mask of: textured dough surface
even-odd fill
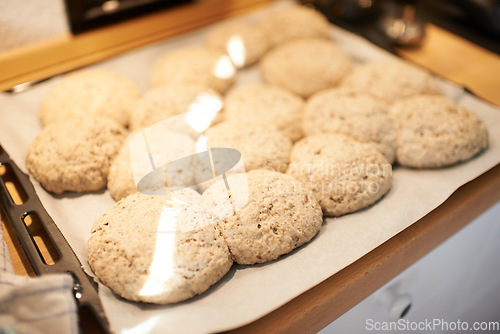
[[[330,40],[318,39],[296,39],[280,45],[270,51],[261,59],[260,64],[263,78],[265,82],[282,87],[294,93],[306,98],[321,90],[337,86],[340,82],[351,70],[352,64],[352,60],[338,48],[334,42]]]
[[[348,88],[360,92],[368,94],[386,104],[389,105],[400,99],[414,95],[427,94],[440,94],[439,88],[435,79],[431,74],[423,69],[402,60],[387,59],[366,62],[356,67],[342,82],[342,87]]]
[[[216,229],[216,219],[200,203],[201,196],[189,188],[179,192],[174,192],[172,199],[162,196],[152,196],[136,193],[118,202],[106,212],[94,223],[88,245],[88,260],[92,269],[100,280],[117,294],[128,300],[162,304],[175,303],[192,297],[205,291],[224,276],[230,268],[232,263],[228,248],[220,234]]]
[[[209,129],[206,132],[208,147],[227,147],[239,150],[245,163],[245,167],[247,171],[262,168],[285,172],[288,165],[292,145],[291,140],[271,126],[247,126],[240,123],[232,122],[222,122]]]
[[[272,47],[294,39],[305,38],[329,38],[329,23],[323,15],[314,9],[302,6],[292,6],[284,9],[277,10],[263,17],[259,23],[268,38]]]
[[[303,135],[300,122],[303,114],[304,102],[301,97],[286,90],[280,87],[266,84],[254,84],[239,87],[229,92],[226,97],[224,108],[224,115],[226,120],[239,122],[249,125],[255,124],[266,125],[272,125],[282,132],[293,141],[299,140]]]
[[[26,165],[32,175],[46,190],[59,194],[65,191],[82,192],[99,190],[105,187],[111,162],[117,154],[126,135],[125,129],[112,120],[105,117],[90,114],[82,116],[77,116],[59,121],[46,126],[29,146],[26,159]]]
[[[287,174],[292,175],[311,189],[322,207],[324,216],[338,216],[365,208],[374,203],[390,190],[392,183],[392,167],[385,157],[380,153],[374,144],[359,142],[350,137],[338,134],[320,134],[304,138],[296,144],[292,150],[291,160]]]
[[[43,125],[47,125],[56,121],[70,117],[91,114],[106,116],[114,120],[123,126],[127,127],[129,120],[129,106],[135,102],[140,96],[140,92],[136,85],[128,78],[120,74],[105,70],[97,69],[83,70],[76,71],[65,76],[46,96],[42,102],[40,108],[39,116]]]
[[[151,76],[151,85],[154,87],[167,84],[191,83],[204,85],[212,88],[221,93],[227,91],[235,81],[235,68],[227,54],[223,51],[217,48],[201,47],[189,47],[172,51],[162,58],[154,67]]]
[[[367,95],[358,94],[351,91],[339,89],[329,89],[317,93],[310,98],[306,104],[303,123],[304,132],[306,136],[322,133],[338,133],[348,135],[361,142],[370,142],[376,144],[377,148],[381,151],[390,163],[394,163],[396,148],[396,129],[394,121],[388,112],[381,103]]]
[[[470,159],[488,146],[488,135],[486,125],[472,112],[443,96],[423,95],[404,99],[394,104],[391,111],[397,124],[397,160],[401,165],[418,168],[436,168],[450,165]]]
[[[243,181],[248,181],[248,203],[239,205],[235,204],[236,210],[226,210],[229,203],[228,194],[225,184],[222,180],[215,183],[203,193],[203,197],[207,200],[208,204],[221,219],[220,230],[229,247],[233,259],[240,264],[248,264],[261,263],[274,260],[311,240],[320,229],[323,221],[321,209],[310,190],[306,188],[299,182],[288,175],[266,170],[255,170],[247,173]],[[239,201],[239,190],[244,188],[245,184],[231,181],[238,175],[229,175],[228,182],[231,186],[232,201]]]

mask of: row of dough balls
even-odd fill
[[[88,261],[98,278],[117,294],[128,300],[164,304],[180,302],[203,292],[222,278],[229,270],[234,262],[241,264],[263,263],[274,260],[311,240],[321,228],[323,215],[340,215],[366,207],[378,200],[391,188],[392,170],[386,157],[371,143],[363,143],[341,134],[324,133],[309,136],[297,142],[291,150],[290,166],[286,174],[260,169],[251,170],[244,175],[247,182],[249,203],[231,215],[223,217],[218,215],[218,208],[229,197],[222,179],[211,185],[201,196],[189,188],[171,193],[175,200],[181,197],[185,201],[176,201],[164,196],[149,196],[136,192],[122,199],[95,222],[88,245]],[[395,107],[396,111],[407,103],[418,113],[426,108],[441,104],[448,105],[447,114],[437,111],[438,120],[447,123],[449,116],[460,115],[452,123],[465,125],[463,134],[477,123],[477,119],[469,120],[472,114],[450,105],[448,101],[438,96],[419,96],[404,101]],[[236,123],[225,122],[210,129],[230,146],[239,146],[247,160],[255,162],[244,150],[256,151],[260,145],[259,138],[269,138],[269,128],[255,140]],[[444,141],[446,152],[442,157],[466,158],[485,145],[484,136],[479,142],[459,136],[455,133],[451,136],[459,140],[450,148],[449,137]],[[175,233],[169,234],[162,222],[172,215],[177,225]],[[233,180],[238,174],[228,176],[232,189],[239,189]],[[281,148],[291,147],[291,139],[281,136],[289,142]],[[192,192],[186,202],[185,192]],[[171,245],[165,249],[155,245]],[[419,137],[422,133],[408,131]],[[460,145],[458,154],[452,152]],[[416,149],[422,154],[422,146]],[[411,113],[402,118],[411,118]],[[466,145],[477,145],[474,149]]]
[[[225,93],[235,81],[238,58],[244,57],[244,66],[256,63],[269,49],[298,38],[321,38],[328,49],[337,49],[328,38],[329,24],[323,16],[312,9],[300,6],[292,6],[266,16],[256,23],[241,21],[224,24],[213,30],[206,40],[205,46],[183,48],[172,51],[158,61],[151,72],[150,83],[152,88],[168,84],[193,84],[210,88],[221,94]],[[101,71],[85,71],[68,74],[60,84],[52,90],[42,102],[39,115],[43,125],[48,124],[72,116],[93,113],[110,117],[125,127],[129,126],[130,115],[135,113],[135,104],[140,97],[140,91],[132,81],[122,75]],[[135,122],[131,127],[141,126]]]
[[[219,227],[212,229],[218,223],[207,212],[196,207],[192,198],[182,217],[189,224],[198,221],[201,228],[182,235],[175,243],[174,263],[170,263],[172,273],[167,281],[164,277],[155,277],[152,266],[155,254],[151,248],[144,250],[144,245],[158,245],[158,217],[150,217],[165,211],[165,207],[180,206],[177,202],[165,203],[165,199],[136,193],[126,198],[105,214],[95,223],[89,243],[88,254],[89,262],[100,279],[118,294],[126,299],[158,303],[171,303],[187,299],[206,290],[228,271],[234,260],[240,263],[258,263],[272,260],[307,242],[317,233],[322,223],[322,211],[308,189],[297,191],[302,185],[284,174],[257,171],[248,173],[248,181],[253,203],[246,208],[247,212],[241,216],[248,224],[236,224],[242,228],[237,232]],[[104,96],[100,101],[91,95],[109,92],[112,96],[117,87],[107,90],[106,83],[110,76],[89,74],[89,82],[78,87],[78,76],[71,82],[71,75],[60,86],[66,85],[70,89],[61,88],[52,92],[42,105],[40,116],[44,125],[65,118],[76,107],[74,114],[84,115],[73,119],[71,124],[49,126],[43,130],[47,133],[58,132],[65,133],[54,140],[63,145],[64,138],[75,138],[69,132],[75,129],[97,128],[99,133],[99,126],[88,124],[89,110],[100,116],[105,115],[134,130],[150,125],[171,115],[145,115],[127,112],[128,108],[136,103],[137,90],[127,83],[121,93],[111,98],[111,104]],[[201,74],[189,68],[192,64],[201,62],[193,54],[199,53],[204,58],[208,52],[220,57],[215,51],[200,51],[192,50],[185,54],[190,61],[185,62],[182,50],[172,56],[189,65],[184,67],[175,65],[170,69],[161,62],[157,65],[156,73],[163,71],[163,75],[169,78],[179,76],[183,88],[192,92],[202,85],[223,93],[235,80],[226,74],[225,80],[212,80],[211,75],[201,83],[196,80]],[[328,28],[326,21],[307,9],[297,16],[293,10],[281,19],[282,27],[296,26],[296,20],[311,17],[320,24],[320,35],[325,35]],[[95,134],[85,138],[76,138],[85,140],[94,155],[98,157],[102,138]],[[192,97],[187,96],[188,104],[179,101],[169,105],[166,109],[175,114],[184,112]],[[169,90],[148,94],[150,102],[159,96],[162,101],[165,95],[178,96],[174,83]],[[291,119],[278,128],[288,130],[302,106],[302,101],[292,96],[296,106]],[[257,58],[273,43],[278,45],[278,39],[286,40],[285,34],[268,43],[259,40],[255,47],[261,47]],[[274,219],[258,218],[258,224],[254,224],[254,212],[260,212],[263,205]],[[115,155],[117,143],[123,140],[123,132],[115,137],[113,149],[105,151],[106,159]],[[250,32],[250,38],[254,38],[256,29],[244,25],[240,28],[243,33]],[[275,131],[273,135],[290,147],[291,140]],[[286,31],[289,29],[277,29],[276,24],[268,20],[267,25],[271,31]],[[152,75],[152,85],[163,85],[162,78]],[[28,154],[28,165],[33,169],[31,154],[39,150],[35,146]],[[74,153],[67,146],[63,149],[67,155],[79,154],[72,144]],[[72,89],[91,93],[86,95],[72,96]],[[290,136],[296,140],[302,135],[291,128]],[[250,59],[250,51],[245,58],[243,66],[255,61]],[[285,209],[291,206],[297,209],[284,216]],[[295,33],[297,38],[309,29],[299,29]],[[69,189],[53,186],[52,191],[59,192]],[[68,190],[83,190],[78,180],[77,185]],[[115,76],[111,81],[122,82],[127,80]],[[245,247],[252,239],[252,252]],[[244,244],[240,243],[242,234],[248,241]],[[217,37],[213,37],[207,44],[216,43]],[[222,70],[228,70],[227,62],[222,64]],[[190,76],[195,78],[194,82],[183,79]],[[181,96],[191,95],[182,90]],[[291,118],[285,114],[284,119]]]
[[[229,216],[221,217],[215,209],[228,202],[227,192],[223,180],[215,183],[202,195],[188,188],[172,193],[172,197],[147,195],[140,193],[133,194],[119,201],[99,218],[93,226],[88,245],[88,260],[91,267],[100,280],[120,296],[130,300],[164,304],[178,302],[203,292],[225,275],[234,262],[245,264],[263,263],[274,260],[311,240],[321,228],[323,222],[321,209],[310,190],[289,175],[265,170],[254,170],[244,174],[228,175],[228,182],[237,190],[239,182],[245,181],[248,186],[249,202],[242,208]]]
[[[388,103],[382,103],[364,92],[360,93],[351,86],[324,90],[315,94],[306,101],[280,87],[263,84],[243,86],[230,92],[224,100],[220,99],[220,105],[224,105],[223,122],[214,126],[207,131],[210,147],[232,147],[242,152],[247,169],[268,168],[285,173],[289,164],[292,145],[303,137],[328,133],[344,134],[364,143],[373,143],[391,164],[395,161],[404,166],[419,168],[433,168],[447,166],[471,158],[487,146],[488,136],[484,123],[471,112],[442,96],[436,95],[416,95],[401,99],[387,107]],[[68,191],[82,192],[99,190],[108,185],[112,195],[117,200],[132,193],[135,187],[131,175],[127,144],[118,153],[126,136],[126,130],[108,118],[90,114],[58,121],[45,127],[29,147],[27,158],[27,166],[31,173],[47,190],[57,193]],[[147,94],[143,99],[145,114],[156,122],[164,118],[163,110],[186,111],[203,89],[199,86],[161,86],[162,94]],[[386,66],[388,71],[394,65],[389,62],[373,62],[364,65]]]
[[[485,126],[473,114],[438,95],[437,85],[429,74],[403,62],[370,62],[354,68],[352,62],[328,38],[328,24],[318,13],[304,7],[293,7],[270,16],[255,25],[244,23],[242,28],[220,26],[206,41],[213,48],[192,48],[172,52],[157,64],[150,79],[154,87],[141,97],[135,85],[122,76],[104,71],[84,71],[67,76],[45,99],[40,110],[40,117],[45,128],[29,149],[27,163],[31,173],[46,189],[54,192],[99,190],[107,184],[114,199],[123,198],[94,224],[89,245],[89,262],[97,276],[118,294],[128,299],[158,303],[169,303],[187,299],[206,290],[228,271],[233,261],[243,264],[260,263],[273,260],[310,240],[321,229],[322,215],[337,216],[356,211],[374,203],[390,190],[392,182],[391,164],[394,160],[412,167],[439,167],[469,159],[488,144]],[[234,147],[242,153],[246,167],[251,202],[243,210],[223,219],[211,210],[225,193],[221,181],[211,185],[201,196],[188,189],[172,194],[182,197],[187,206],[162,196],[150,196],[138,193],[131,174],[125,126],[136,132],[161,120],[185,112],[201,93],[220,98],[234,83],[234,73],[228,54],[237,66],[247,66],[259,60],[263,78],[268,84],[247,86],[230,91],[225,98],[220,123],[206,131],[210,146]],[[182,212],[179,226],[192,226],[176,238],[175,259],[169,279],[155,277],[151,265],[154,261],[160,212],[170,212],[166,207]],[[242,64],[231,55],[230,40],[241,50],[242,42],[248,56]],[[242,31],[239,43],[224,31]],[[224,51],[213,49],[218,43],[229,48]],[[145,291],[144,286],[156,287],[155,293]],[[261,30],[260,37],[247,37]],[[214,65],[220,72],[213,74]]]
[[[396,139],[401,128],[410,133],[419,132],[410,127],[427,126],[436,115],[440,122],[430,126],[448,128],[450,110],[455,110],[458,116],[451,119],[452,124],[471,124],[464,132],[460,125],[451,128],[452,136],[469,143],[480,122],[469,113],[442,97],[417,95],[437,92],[431,76],[399,63],[366,65],[364,70],[355,71],[340,89],[325,89],[337,85],[350,70],[350,62],[331,43],[316,39],[294,41],[272,51],[263,61],[261,67],[265,81],[275,85],[251,85],[233,91],[225,98],[223,122],[207,130],[209,147],[234,147],[244,156],[250,203],[227,217],[218,216],[218,209],[227,198],[225,184],[220,180],[209,187],[199,199],[180,209],[188,224],[196,223],[198,227],[176,235],[171,274],[166,277],[155,277],[153,271],[155,252],[150,249],[144,253],[142,245],[158,244],[158,217],[145,214],[151,211],[155,215],[165,211],[165,206],[180,206],[164,197],[154,197],[137,193],[131,176],[128,144],[124,145],[111,170],[108,186],[115,199],[123,198],[94,224],[88,248],[90,265],[99,278],[116,293],[130,300],[165,304],[181,301],[203,292],[225,275],[234,261],[241,264],[261,263],[273,260],[307,242],[321,229],[323,214],[336,216],[359,210],[376,202],[390,189],[392,182],[391,163],[399,156],[404,156]],[[244,36],[251,36],[262,45],[263,35],[255,37],[255,29],[233,26],[219,29],[210,39],[210,43],[224,45],[233,31],[245,31]],[[143,120],[131,123],[132,130],[150,125],[167,116],[151,107],[148,112],[136,113]],[[485,146],[484,137],[465,153],[450,153],[441,165],[467,159]],[[307,59],[334,60],[334,65],[327,70],[298,65],[307,63]],[[275,45],[288,39],[286,30],[270,24],[272,32],[284,32],[273,40]],[[254,63],[266,48],[255,49],[240,66]],[[416,121],[408,121],[407,112],[425,115],[428,106],[439,105],[432,112]],[[414,110],[415,101],[403,99],[416,95],[424,106]],[[154,93],[159,100],[174,89],[164,85],[164,94]],[[434,143],[423,143],[416,151],[425,152]],[[110,260],[129,249],[141,249],[140,253],[128,251],[116,261]],[[394,113],[386,109],[397,99],[403,103],[393,107]],[[287,28],[298,26],[280,18]],[[229,182],[236,190],[239,186],[230,180],[237,175],[229,175]],[[322,26],[318,25],[318,35],[305,37],[321,37]],[[410,143],[401,147],[411,147],[417,140],[410,138]],[[299,98],[312,96],[306,103]],[[182,197],[185,190],[172,194]],[[417,161],[426,160],[417,155]],[[156,282],[152,290],[150,281]],[[168,96],[183,95],[178,92]],[[433,154],[441,155],[437,149]]]
[[[245,174],[249,192],[249,203],[231,215],[223,217],[218,215],[218,209],[228,196],[223,180],[212,185],[201,195],[190,195],[190,202],[177,202],[162,196],[151,196],[135,193],[122,199],[94,224],[88,248],[90,265],[100,280],[121,296],[130,300],[165,304],[181,301],[203,292],[225,275],[234,261],[241,264],[261,263],[274,260],[309,241],[321,228],[323,214],[336,216],[364,208],[379,200],[391,188],[392,172],[389,162],[376,145],[368,142],[364,143],[342,134],[324,133],[309,136],[298,141],[291,150],[290,165],[286,174],[260,169],[253,170]],[[433,125],[452,132],[455,144],[450,148],[450,138],[438,138],[446,152],[432,153],[444,159],[466,159],[482,148],[488,142],[479,130],[483,125],[471,113],[458,108],[441,96],[415,96],[394,105],[392,112],[407,120],[414,114],[404,113],[400,108],[414,112],[424,119],[428,132],[429,120],[419,114],[438,105],[436,114],[427,116],[436,117],[438,122]],[[143,245],[154,245],[165,241],[159,239],[159,215],[167,207],[181,211],[179,224],[182,233],[175,233],[174,246],[171,250],[172,263],[161,264],[171,266],[169,275],[156,277],[153,269],[158,250],[147,248],[145,252]],[[254,153],[261,143],[252,139],[252,132],[245,132],[245,127],[238,127],[238,123],[225,122],[209,130],[231,143],[227,146],[239,146],[245,157],[252,156],[243,152],[247,143],[256,143],[246,148]],[[352,93],[333,91],[338,97],[353,98]],[[235,190],[239,186],[231,181],[237,175],[229,175],[229,182]],[[174,197],[183,196],[188,189],[173,193]],[[266,138],[271,130],[267,129],[257,137]],[[408,131],[419,137],[426,134]],[[470,134],[479,134],[478,141]],[[192,227],[182,231],[184,225]],[[465,133],[469,138],[459,137]],[[432,134],[438,137],[439,131]]]
[[[202,195],[207,199],[212,199],[212,205],[204,206],[195,218],[202,219],[203,229],[191,229],[175,238],[173,273],[168,279],[156,278],[161,284],[146,283],[151,279],[151,266],[156,253],[155,249],[144,249],[144,245],[155,245],[152,235],[157,227],[158,215],[166,207],[180,205],[176,202],[170,203],[164,196],[156,197],[135,193],[121,200],[95,223],[89,243],[89,261],[94,271],[102,281],[122,297],[132,300],[157,303],[170,303],[184,300],[204,291],[222,277],[229,269],[233,261],[243,264],[261,263],[273,260],[310,240],[320,229],[323,214],[336,216],[361,209],[379,200],[391,187],[392,177],[389,162],[374,144],[363,143],[341,134],[315,134],[300,140],[292,147],[290,139],[275,131],[291,148],[290,166],[285,174],[269,171],[256,170],[248,172],[251,204],[228,218],[220,220],[209,208],[216,207],[218,195],[223,195],[224,185],[220,182],[213,185]],[[224,122],[208,130],[208,138],[218,135],[229,142],[227,146],[243,145],[240,149],[249,161],[257,161],[250,157],[252,153],[259,153],[260,139],[269,138],[270,129],[260,133],[251,128],[257,140],[252,140],[251,133],[237,123]],[[426,99],[427,107],[448,101],[438,96],[418,96],[404,101],[416,107],[415,98]],[[72,131],[90,119],[74,118],[74,128],[67,128],[67,139]],[[196,198],[187,208],[183,207],[181,217],[187,217],[184,212],[190,212],[198,202]],[[463,111],[448,107],[450,115],[464,115]],[[464,118],[455,120],[456,124],[475,124]],[[151,284],[156,288],[149,292],[143,288]],[[187,220],[186,224],[198,222],[194,218]],[[275,166],[283,166],[286,156]],[[266,174],[266,179],[253,176]],[[128,151],[128,146],[124,145],[121,150]],[[141,240],[138,246],[133,246],[137,240]],[[277,158],[273,153],[267,156]],[[93,124],[91,128],[100,129]],[[244,153],[246,148],[251,154]],[[85,140],[94,137],[95,133]]]

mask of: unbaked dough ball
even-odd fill
[[[344,77],[351,71],[352,63],[351,59],[339,49],[333,41],[324,39],[314,39],[296,39],[280,45],[270,51],[261,59],[260,66],[264,81],[268,83],[282,87],[294,93],[306,98],[321,90],[337,86]]]
[[[126,135],[125,129],[109,118],[91,114],[64,119],[46,126],[29,146],[26,159],[26,165],[32,176],[47,190],[59,194],[65,191],[82,192],[99,190],[105,187],[111,162],[117,154]]]
[[[136,193],[118,202],[108,210],[94,223],[88,245],[88,262],[99,280],[120,296],[129,300],[160,304],[174,303],[188,299],[205,291],[224,276],[233,264],[226,244],[216,227],[217,219],[202,205],[200,196],[191,189],[173,193],[172,197],[162,196],[153,196]]]
[[[244,264],[261,263],[274,260],[311,240],[320,229],[323,221],[321,209],[312,192],[291,176],[276,172],[265,170],[254,170],[244,174],[236,174],[228,176],[227,181],[221,180],[215,183],[202,194],[204,198],[220,220],[220,230],[229,247],[232,257],[237,263]]]
[[[93,114],[101,116],[107,116],[123,126],[127,127],[129,120],[129,106],[137,100],[140,96],[140,92],[136,85],[130,79],[123,75],[109,71],[100,69],[87,69],[73,72],[65,76],[46,96],[41,103],[39,115],[43,126],[69,117]]]
[[[392,183],[392,166],[374,144],[359,142],[350,137],[339,134],[320,134],[307,137],[296,143],[292,151],[291,160],[287,173],[303,183],[312,190],[323,210],[324,216],[338,216],[365,208],[374,203],[390,190]]]
[[[236,72],[235,68],[228,55],[223,51],[217,48],[201,47],[190,47],[173,50],[165,56],[155,65],[151,74],[151,85],[154,87],[167,84],[174,84],[187,83],[204,85],[212,88],[220,93],[224,93],[231,87],[235,80]]]

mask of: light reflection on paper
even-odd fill
[[[194,101],[189,105],[187,113],[184,114],[186,121],[190,127],[196,131],[197,133],[201,133],[210,127],[210,126],[222,108],[222,103],[221,99],[213,94],[207,93],[206,92],[198,95]]]
[[[228,79],[234,76],[236,71],[234,66],[231,60],[228,56],[224,55],[217,62],[213,70],[213,73],[217,78],[222,79]]]
[[[121,334],[137,334],[150,333],[155,327],[159,320],[160,316],[161,315],[157,315],[152,317],[151,317],[135,326],[127,329],[123,329],[120,333]]]
[[[241,37],[237,35],[232,35],[226,44],[226,49],[232,61],[236,67],[240,68],[245,65],[246,57],[246,51],[245,46]]]
[[[170,287],[166,284],[174,274],[175,263],[174,256],[176,245],[176,236],[179,230],[179,209],[184,202],[175,198],[163,207],[158,224],[156,244],[153,260],[150,267],[150,272],[147,280],[143,287],[139,293],[140,296],[153,296],[162,293],[166,293]]]

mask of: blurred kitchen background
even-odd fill
[[[500,0],[302,0],[301,2],[315,7],[324,12],[332,22],[344,28],[356,32],[390,51],[394,41],[387,37],[380,23],[388,17],[398,19],[406,18],[433,23],[496,53],[500,53]],[[78,33],[110,23],[184,2],[179,0],[14,0],[0,0],[0,52],[71,33]],[[396,28],[401,28],[401,22],[396,22]]]

